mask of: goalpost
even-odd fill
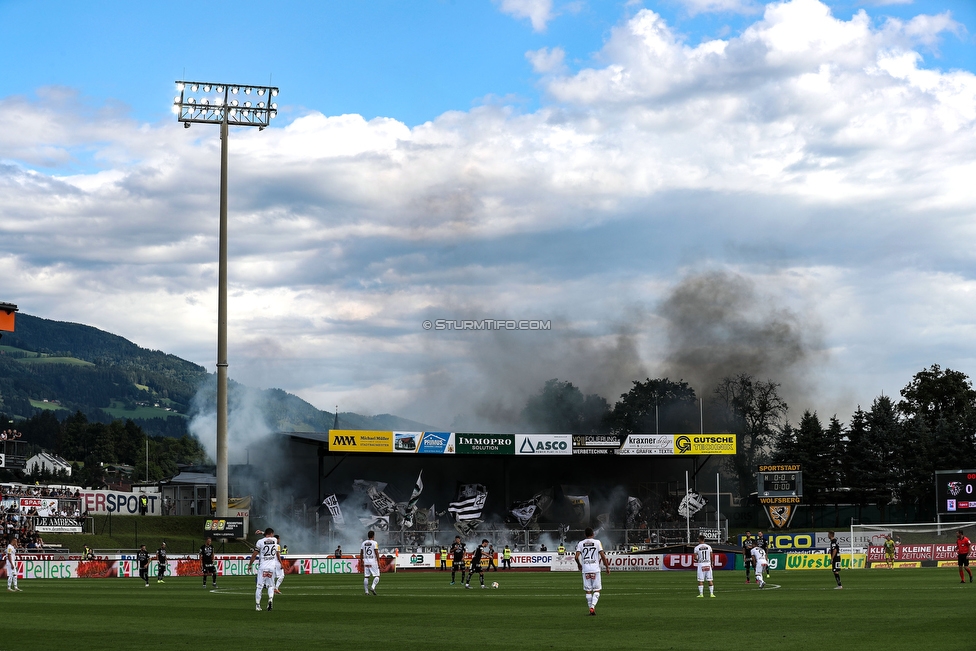
[[[891,535],[898,549],[899,556],[906,556],[910,560],[955,560],[956,531],[962,530],[964,535],[971,540],[976,540],[976,521],[948,522],[901,524],[850,524],[850,547],[852,553],[864,553],[870,556],[874,547],[875,552],[884,545],[887,535]],[[870,564],[865,562],[864,568]]]

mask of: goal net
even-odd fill
[[[957,560],[956,539],[959,530],[972,541],[976,540],[976,522],[945,522],[941,523],[899,524],[852,524],[850,530],[849,547],[851,552],[866,554],[866,562],[863,567],[889,566],[893,567],[905,564],[921,564],[935,566]],[[885,543],[889,535],[894,543],[894,549],[886,552]]]

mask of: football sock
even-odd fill
[[[714,586],[710,584],[709,587],[710,594],[714,594]]]
[[[703,585],[700,584],[698,587],[699,593],[701,596],[703,593]]]
[[[364,591],[368,591],[369,585],[369,578],[367,577],[365,578],[364,579]]]
[[[590,593],[586,593],[586,599],[588,607],[591,608],[593,607],[593,595]]]
[[[372,588],[374,591],[379,581],[379,576],[375,576],[372,583]]]
[[[600,597],[600,593],[598,592],[594,592],[592,596],[592,602],[591,607],[595,608],[598,602]]]

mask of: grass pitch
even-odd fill
[[[579,573],[490,573],[485,582],[499,581],[499,590],[449,586],[449,572],[383,574],[376,597],[364,597],[361,575],[306,575],[286,577],[272,612],[255,612],[253,580],[248,577],[221,577],[218,590],[203,589],[199,578],[171,577],[163,584],[130,579],[20,580],[21,593],[1,592],[0,651],[43,650],[109,651],[158,649],[265,648],[278,650],[345,649],[451,649],[589,649],[596,651],[616,649],[790,649],[933,649],[948,651],[976,648],[970,623],[976,599],[976,584],[960,584],[955,569],[844,571],[844,590],[835,590],[830,571],[774,572],[765,591],[744,583],[743,572],[716,572],[716,599],[699,599],[693,572],[614,573],[605,576],[596,618],[588,616]]]

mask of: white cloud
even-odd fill
[[[750,14],[755,13],[760,10],[760,5],[756,2],[752,0],[678,0],[680,4],[684,6],[689,15],[693,16],[705,13],[729,13]]]
[[[305,114],[284,127],[232,131],[230,144],[231,376],[250,384],[283,387],[313,399],[318,406],[396,412],[447,427],[456,413],[485,403],[510,411],[543,381],[556,376],[612,399],[642,373],[652,374],[668,353],[657,305],[678,279],[702,270],[726,270],[750,278],[782,306],[822,324],[828,357],[819,371],[819,397],[837,411],[899,389],[922,366],[937,362],[976,375],[976,351],[971,334],[974,197],[970,190],[976,167],[976,77],[971,71],[931,71],[913,49],[954,26],[942,17],[877,25],[863,12],[843,21],[813,0],[767,6],[764,15],[737,37],[687,46],[660,16],[645,9],[614,29],[600,55],[603,65],[568,74],[558,48],[528,53],[553,101],[532,114],[496,105],[449,113],[412,129],[394,119]],[[56,88],[34,99],[0,99],[0,118],[21,128],[0,131],[0,268],[5,296],[30,314],[88,323],[209,365],[213,360],[218,152],[216,128],[135,124],[116,108],[87,108]],[[556,329],[543,335],[426,332],[419,325],[424,318],[551,318]],[[61,175],[27,168],[49,164],[60,170],[79,150],[105,168],[100,173]]]
[[[530,51],[526,53],[526,57],[532,65],[535,72],[541,74],[545,74],[564,73],[566,69],[565,62],[565,53],[563,49],[559,47],[553,47],[551,50],[545,47],[535,51]]]
[[[534,31],[539,32],[544,32],[549,21],[554,17],[552,0],[496,0],[500,5],[500,10],[504,13],[511,15],[517,18],[526,18],[530,20]]]

